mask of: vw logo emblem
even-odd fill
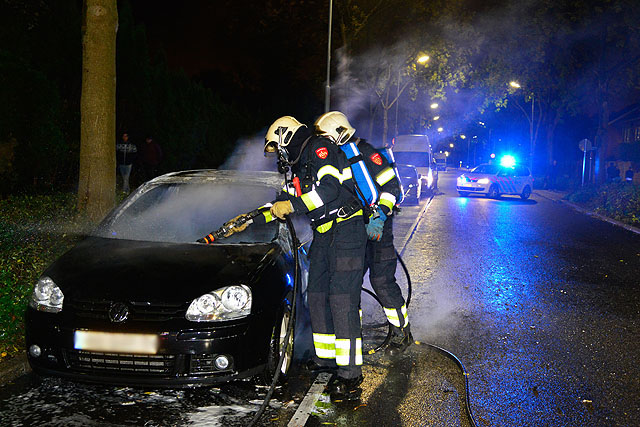
[[[129,316],[129,310],[125,303],[118,302],[116,303],[112,303],[109,312],[109,317],[112,322],[116,323],[120,323],[126,321]]]

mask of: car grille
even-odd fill
[[[134,373],[156,376],[168,375],[174,372],[175,362],[175,355],[147,355],[125,354],[107,353],[72,350],[66,350],[66,357],[71,369],[80,371],[101,372],[111,372]]]
[[[127,305],[130,311],[129,320],[150,321],[165,321],[183,317],[186,307],[182,304],[169,304],[138,302],[128,302]],[[109,320],[109,313],[112,303],[111,301],[91,301],[73,300],[65,303],[65,310],[68,306],[78,317],[92,318],[104,320]]]

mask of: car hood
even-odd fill
[[[52,278],[61,289],[66,298],[79,300],[98,299],[127,299],[131,301],[188,301],[210,291],[226,285],[241,283],[250,284],[254,275],[264,266],[270,263],[279,251],[276,243],[231,245],[178,244],[89,237],[78,244],[50,266],[43,274]]]
[[[477,173],[464,173],[463,175],[471,179],[491,178],[495,178],[496,176],[495,174]]]

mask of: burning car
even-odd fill
[[[298,251],[298,274],[301,292],[305,289],[310,228],[304,217],[296,218],[293,230],[285,223],[277,221],[251,226],[245,231],[207,246],[195,241],[234,216],[273,200],[282,186],[281,174],[269,172],[202,170],[171,173],[148,181],[110,213],[95,230],[46,269],[35,286],[26,315],[26,341],[29,362],[35,373],[95,382],[158,386],[176,386],[194,384],[210,384],[262,374],[267,379],[274,373],[285,338],[291,308],[296,270],[294,251]],[[291,341],[281,371],[286,373],[292,358]],[[292,230],[303,243],[295,247]]]

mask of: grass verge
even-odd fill
[[[594,212],[634,226],[640,226],[640,186],[626,183],[612,183],[599,186],[590,186],[579,189],[567,196],[568,200]]]
[[[24,315],[33,287],[42,271],[53,261],[80,239],[83,226],[78,220],[75,194],[66,193],[47,195],[11,196],[0,201],[0,363],[10,358],[18,352],[24,350]]]

